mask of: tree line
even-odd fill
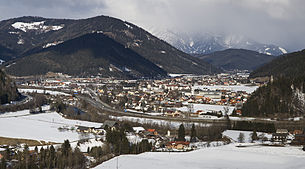
[[[57,149],[52,145],[45,148],[41,147],[38,151],[37,145],[33,151],[29,150],[29,146],[25,145],[23,151],[12,152],[9,148],[7,148],[1,161],[0,169],[35,169],[54,168],[71,169],[69,168],[77,169],[81,169],[86,168],[86,159],[82,152],[78,148],[72,149],[72,148],[68,140],[65,140],[61,147]]]

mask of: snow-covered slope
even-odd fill
[[[255,51],[269,55],[273,55],[277,56],[279,55],[286,54],[287,50],[281,47],[275,45],[269,44],[263,44],[242,36],[238,35],[217,35],[205,33],[206,34],[196,33],[179,33],[171,31],[165,31],[163,32],[154,32],[154,35],[164,40],[170,44],[174,46],[180,50],[190,54],[208,54],[217,51],[219,51],[231,48],[242,49],[246,49]]]
[[[79,126],[96,127],[100,127],[103,123],[98,123],[86,121],[67,119],[55,112],[50,112],[38,114],[33,115],[29,113],[29,110],[22,110],[24,111],[11,112],[0,114],[0,128],[3,128],[0,131],[0,137],[18,138],[38,140],[49,141],[53,142],[60,143],[67,139],[70,141],[74,141],[86,138],[94,138],[93,134],[83,135],[79,134],[75,129]]]
[[[23,30],[21,31],[26,32],[30,30],[40,30],[40,31],[45,33],[49,31],[54,31],[59,30],[63,28],[63,26],[55,26],[45,25],[45,21],[40,21],[42,22],[33,22],[29,23],[23,22],[15,22],[15,23],[11,25],[16,29]]]
[[[305,154],[300,147],[273,147],[259,146],[242,148],[238,148],[233,144],[229,144],[229,145],[217,147],[201,149],[196,151],[181,153],[156,152],[152,152],[135,155],[123,155],[118,158],[114,158],[101,164],[93,169],[108,169],[112,168],[129,169],[143,169],[141,168],[150,169],[183,169],[187,168],[192,169],[304,169],[304,160]]]

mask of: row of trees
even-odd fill
[[[263,144],[263,142],[268,140],[268,138],[264,135],[266,134],[262,133],[259,135],[256,134],[258,133],[254,130],[250,135],[250,139],[249,141],[253,143],[254,142],[260,140]],[[240,133],[237,139],[237,140],[239,143],[243,143],[247,140],[245,140],[245,136],[244,133]]]
[[[252,131],[256,130],[255,131],[271,133],[275,132],[275,127],[274,123],[263,123],[259,122],[243,121],[237,121],[233,123],[232,128],[234,130],[239,130]]]
[[[179,126],[178,133],[177,141],[185,141],[185,128],[183,124],[182,124]],[[193,124],[191,129],[191,133],[190,136],[191,136],[190,140],[191,142],[195,142],[197,137],[195,125]]]
[[[210,141],[220,140],[222,137],[222,132],[226,130],[226,129],[230,129],[228,124],[228,126],[221,127],[219,126],[214,126],[214,125],[207,127],[203,127],[197,126],[196,128],[194,124],[193,124],[189,133],[191,142],[195,142],[197,138],[201,140]],[[185,141],[185,137],[186,131],[183,124],[182,123],[179,127],[178,132],[178,136],[176,140],[179,141]],[[227,122],[229,123],[231,122]]]
[[[45,149],[42,147],[38,152],[38,148],[36,146],[34,151],[30,151],[28,146],[26,144],[23,151],[19,151],[16,153],[11,152],[7,147],[7,149],[4,156],[1,161],[0,169],[8,169],[6,168],[15,169],[31,169],[54,168],[59,168],[66,169],[70,168],[77,169],[81,169],[86,168],[86,159],[83,154],[78,148],[72,149],[68,140],[66,140],[59,149],[55,149],[53,145]],[[15,163],[12,162],[12,158],[18,161]]]
[[[152,144],[148,142],[148,140],[143,139],[141,142],[133,144],[129,142],[126,136],[126,132],[125,134],[126,129],[120,128],[122,129],[116,130],[107,129],[106,134],[106,140],[107,142],[111,153],[113,153],[117,155],[124,154],[136,154],[152,150]]]

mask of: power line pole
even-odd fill
[[[188,122],[187,126],[189,127],[191,121],[190,118],[190,114],[194,112],[194,107],[193,103],[189,103],[191,104],[188,104],[188,108],[187,117],[187,124]]]
[[[118,160],[119,156],[117,156],[117,160],[116,169],[119,169],[119,161]]]

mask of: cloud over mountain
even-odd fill
[[[184,32],[198,32],[218,34],[236,34],[249,37],[254,40],[264,43],[269,43],[284,46],[291,50],[298,50],[304,48],[305,42],[301,35],[305,34],[305,19],[304,15],[305,7],[305,1],[299,0],[236,0],[173,0],[82,0],[54,0],[50,1],[46,0],[10,0],[10,1],[0,1],[0,19],[5,19],[25,15],[34,15],[48,17],[75,18],[84,18],[99,15],[109,15],[127,20],[143,27],[151,31],[158,29],[167,30],[165,29]]]

